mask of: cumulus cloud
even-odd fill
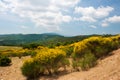
[[[84,21],[82,20],[90,22],[94,22],[98,19],[100,19],[106,17],[110,14],[110,12],[114,10],[115,9],[109,6],[105,7],[101,6],[102,7],[95,8],[91,6],[89,7],[75,7],[75,9],[74,13],[79,14],[83,17],[80,17],[84,19],[78,19],[82,21]]]
[[[69,8],[73,7],[81,0],[33,0],[35,1],[31,0],[4,0],[0,1],[0,12],[3,11],[1,12],[6,12],[8,11],[13,14],[17,14],[19,16],[23,18],[27,18],[29,19],[37,25],[35,26],[44,27],[47,29],[51,28],[57,30],[59,29],[59,25],[63,23],[69,22],[73,19],[72,18],[70,15],[66,14],[63,13],[64,10],[69,10]]]
[[[116,16],[115,14],[115,16],[107,18],[104,20],[103,21],[101,25],[102,27],[106,27],[111,23],[119,23],[120,21],[120,16]]]

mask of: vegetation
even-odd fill
[[[81,70],[85,70],[95,65],[96,64],[96,60],[104,57],[111,54],[108,52],[112,52],[111,51],[119,48],[120,46],[120,37],[119,35],[117,36],[104,38],[102,37],[92,37],[84,40],[80,42],[74,44],[75,48],[74,46],[74,51],[72,55],[73,59],[74,59],[73,64],[74,62],[73,67],[76,67],[74,68],[78,67],[77,68],[80,67],[83,69]]]
[[[2,56],[7,56],[2,58],[0,58],[4,61],[2,62],[6,61],[6,62],[8,65],[11,61],[10,62],[6,60],[6,58],[11,57],[17,57],[21,58],[22,56],[26,56],[31,55],[31,58],[25,61],[22,67],[21,68],[22,74],[29,78],[36,78],[42,74],[45,74],[50,75],[58,73],[60,70],[58,69],[63,68],[65,71],[67,66],[68,67],[72,65],[73,69],[74,70],[76,71],[87,70],[97,64],[97,60],[100,59],[104,58],[106,56],[110,55],[110,52],[113,50],[120,48],[120,35],[113,36],[111,35],[102,35],[104,36],[97,35],[91,36],[84,36],[81,40],[81,36],[77,38],[76,37],[68,38],[61,39],[61,37],[49,38],[46,39],[51,42],[43,42],[42,46],[41,47],[38,41],[38,44],[37,44],[33,42],[29,44],[26,44],[22,47],[24,48],[19,47],[7,48],[0,47],[0,52]],[[62,42],[58,41],[60,40],[64,42]],[[5,60],[4,60],[3,58],[5,58]],[[54,43],[53,45],[51,44]],[[46,45],[47,43],[47,47]],[[59,40],[56,40],[57,39]]]
[[[83,70],[87,70],[92,67],[96,65],[97,64],[97,60],[104,57],[105,56],[109,55],[109,52],[120,47],[120,36],[118,35],[119,36],[107,37],[98,36],[94,37],[91,37],[79,42],[65,46],[62,46],[56,47],[53,49],[42,47],[38,47],[36,50],[37,54],[32,59],[25,61],[21,69],[22,69],[23,74],[28,77],[32,77],[34,78],[40,75],[41,74],[51,74],[55,73],[59,71],[59,68],[63,67],[65,70],[66,66],[72,65],[74,69],[78,71]],[[72,60],[72,64],[70,64],[69,59],[70,57]],[[31,70],[32,69],[34,70]]]
[[[0,66],[6,66],[10,65],[11,61],[11,59],[5,56],[0,55]]]
[[[65,52],[59,49],[45,49],[45,51],[41,50],[37,52],[39,53],[33,58],[29,60],[26,60],[23,65],[21,69],[22,69],[22,72],[25,76],[35,78],[40,74],[46,74],[44,73],[50,74],[58,72],[58,70],[60,67],[64,67],[65,69],[66,65],[68,65],[70,64],[66,62],[69,62],[67,61]]]
[[[17,47],[7,46],[0,46],[0,51],[1,55],[8,57],[17,57],[21,58],[23,56],[29,56],[27,55],[35,56],[36,55],[36,51],[35,50],[27,49],[22,49],[21,47]]]
[[[53,47],[64,45],[62,46],[67,45],[68,45],[82,40],[88,38],[92,36],[101,36],[101,35],[81,35],[77,36],[69,37],[65,37],[58,34],[52,33],[47,33],[43,34],[25,34],[27,35],[21,34],[16,34],[4,35],[0,35],[0,46],[20,46],[26,48],[36,48],[39,44],[39,46],[43,46],[51,48],[55,48]],[[112,35],[102,35],[104,38],[105,37],[114,36]]]

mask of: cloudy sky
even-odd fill
[[[47,33],[51,32],[58,33],[64,35],[72,35],[91,34],[120,34],[120,0],[0,0],[0,34],[7,34],[20,33],[27,34],[34,33],[38,34],[43,33]]]

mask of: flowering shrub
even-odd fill
[[[33,77],[37,77],[33,75],[39,75],[41,73],[43,74],[47,72],[47,74],[51,74],[57,72],[60,67],[64,67],[65,68],[68,64],[69,66],[69,63],[67,59],[66,58],[66,53],[63,51],[59,49],[47,49],[45,50],[46,49],[38,51],[37,55],[31,59],[24,62],[24,63],[21,69],[22,69],[23,74],[28,77],[32,76]],[[30,70],[32,69],[33,71]]]
[[[69,45],[67,46],[61,46],[57,47],[57,48],[62,50],[66,52],[66,56],[69,57],[72,55],[74,49],[74,45]]]
[[[45,65],[45,67],[48,71],[48,72],[50,75],[53,70],[54,71],[56,72],[58,68],[59,70],[59,68],[64,66],[67,64],[64,64],[65,60],[66,54],[65,52],[59,49],[49,49],[45,51],[41,51],[36,55],[35,60],[39,60],[37,61],[41,63],[39,64],[42,64],[44,67]],[[52,70],[52,71],[51,71],[51,70]]]
[[[89,66],[94,65],[94,60],[101,58],[107,55],[109,55],[109,51],[110,53],[111,51],[119,48],[120,46],[120,35],[112,37],[106,37],[108,38],[104,37],[92,37],[84,40],[80,42],[74,44],[75,48],[74,46],[74,52],[72,56],[74,60],[73,63],[74,66],[72,67],[77,67],[79,66],[84,69],[85,68],[86,70],[86,67],[91,67]],[[89,61],[90,62],[86,63],[86,58],[88,62]],[[89,54],[91,55],[88,55]],[[85,64],[87,65],[84,65]]]

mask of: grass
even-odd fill
[[[22,48],[22,47],[8,46],[0,46],[0,56],[14,57],[18,57],[21,58],[23,56],[28,56],[29,55],[33,57],[36,53],[35,50],[25,49]]]
[[[22,49],[22,47],[10,46],[0,46],[0,52],[3,51],[14,50],[12,49],[18,50]]]

